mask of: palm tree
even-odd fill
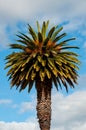
[[[68,93],[68,87],[74,88],[74,86],[77,82],[78,73],[77,75],[77,73],[79,61],[77,57],[79,56],[74,52],[70,50],[72,49],[78,49],[78,47],[76,46],[72,46],[68,45],[69,40],[70,41],[75,40],[75,38],[66,38],[64,37],[68,34],[64,33],[59,33],[62,31],[63,27],[58,26],[54,26],[48,31],[47,32],[48,29],[49,21],[43,22],[42,27],[40,27],[38,20],[37,23],[37,32],[35,32],[33,28],[28,24],[28,34],[26,34],[19,32],[17,35],[18,39],[17,39],[15,44],[10,44],[11,49],[18,49],[18,50],[10,54],[6,57],[6,65],[5,69],[9,67],[9,69],[7,75],[11,81],[11,87],[16,86],[17,89],[18,87],[20,92],[26,88],[27,86],[28,88],[28,93],[32,89],[34,82],[37,93],[37,108],[36,106],[37,112],[37,116],[39,121],[40,129],[43,130],[50,130],[51,118],[51,94],[52,86],[53,82],[58,91],[58,87],[62,88],[62,84],[65,88]],[[65,38],[62,40],[60,39]]]

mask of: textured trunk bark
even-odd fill
[[[51,92],[52,84],[51,80],[47,79],[46,79],[43,81],[37,80],[36,82],[37,96],[37,115],[39,123],[40,129],[41,130],[50,130],[51,120]]]

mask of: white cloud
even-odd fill
[[[83,24],[85,25],[86,17],[85,18],[86,6],[86,0],[64,0],[66,1],[61,0],[57,1],[59,0],[36,0],[36,2],[33,0],[0,0],[0,43],[1,47],[5,47],[10,40],[10,39],[6,31],[6,28],[8,24],[12,25],[14,28],[18,21],[22,21],[31,22],[31,25],[33,20],[35,24],[36,19],[37,20],[42,21],[48,19],[50,19],[51,23],[53,23],[57,24],[65,21],[69,21],[69,23],[65,26],[66,30],[68,29],[73,30],[78,29],[78,31],[80,31],[80,27],[84,25]],[[86,34],[85,33],[85,29],[84,27],[82,33]],[[10,35],[13,35],[12,31]],[[12,29],[15,30],[15,28]],[[82,7],[84,8],[81,8]]]
[[[52,125],[53,129],[55,129],[59,130],[60,128],[63,130],[85,130],[86,128],[86,91],[79,91],[81,92],[76,92],[68,96],[66,96],[66,97],[61,94],[53,95],[52,102],[53,100],[52,107]],[[64,128],[61,128],[62,126]]]
[[[86,7],[85,9],[86,5],[86,1],[84,0],[80,1],[82,0],[74,0],[76,1],[71,0],[67,0],[63,1],[63,0],[58,1],[54,0],[36,0],[36,2],[33,1],[35,0],[21,0],[23,1],[19,0],[7,0],[5,3],[5,0],[0,0],[0,8],[1,16],[6,18],[9,17],[10,17],[10,21],[13,18],[19,18],[17,19],[21,18],[26,19],[31,18],[35,16],[36,16],[35,18],[39,15],[41,14],[45,16],[50,16],[51,13],[51,16],[57,16],[59,18],[72,18],[72,17],[85,15]],[[82,7],[84,8],[81,8]]]
[[[23,1],[19,0],[7,0],[5,3],[5,0],[0,0],[0,13],[3,19],[9,20],[9,21],[12,20],[29,19],[28,18],[30,17],[31,19],[31,15],[33,17],[32,15],[37,14],[35,13],[39,12],[39,7],[41,6],[42,2],[43,1],[39,2],[41,1],[39,0],[35,2],[32,0],[33,1],[27,0],[21,0]],[[9,19],[10,17],[10,20]]]
[[[6,24],[6,23],[3,24],[2,22],[0,25],[0,49],[6,47],[6,46],[8,43],[8,39],[7,35],[5,31],[7,25]]]
[[[38,130],[36,128],[36,124],[32,122],[18,122],[20,123],[16,122],[8,122],[8,123],[1,121],[0,124],[0,130]]]
[[[24,102],[20,104],[20,108],[19,113],[24,113],[30,111],[34,109],[34,103],[32,102]]]
[[[51,130],[60,130],[58,129],[63,130],[85,130],[86,128],[86,91],[77,91],[79,92],[74,92],[73,94],[66,96],[62,95],[64,94],[58,93],[56,95],[56,93],[52,95],[52,117]],[[25,122],[6,122],[0,121],[0,130],[21,130],[19,129],[26,130],[30,129],[33,130],[39,130],[39,127],[36,119],[34,119],[34,116],[32,119],[28,118]]]
[[[8,99],[0,99],[0,105],[11,104],[12,102],[12,100]]]

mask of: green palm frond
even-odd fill
[[[44,20],[42,27],[41,33],[43,37],[43,41],[46,37],[46,33],[48,24],[47,27],[45,22]]]
[[[43,37],[41,33],[39,31],[38,33],[38,39],[39,43],[42,43],[43,41]]]
[[[37,37],[36,33],[32,27],[28,24],[29,32],[31,35],[34,41],[38,40],[37,39]]]
[[[76,46],[66,46],[68,47],[64,47],[60,48],[63,50],[64,49],[75,49],[73,48],[78,49],[80,48]]]
[[[32,89],[34,82],[35,81],[31,81],[29,84],[28,88],[28,92],[30,92],[31,88]]]
[[[53,33],[54,33],[55,29],[55,27],[52,27],[48,33],[48,36],[46,36],[50,39],[51,38]]]
[[[65,33],[61,34],[61,35],[56,37],[53,41],[53,42],[57,42],[58,41],[67,35],[68,34]]]
[[[28,80],[29,76],[33,66],[32,65],[29,69],[29,71],[28,69],[26,75],[25,79]]]
[[[16,41],[21,44],[21,43],[24,44],[29,48],[33,50],[36,46],[34,43],[34,42],[31,38],[24,34],[19,32],[20,33],[16,36],[20,39],[16,40]]]
[[[37,27],[38,32],[41,32],[41,29],[38,21],[36,21]]]
[[[63,28],[64,27],[60,27],[59,29],[54,32],[51,38],[52,40],[53,41],[59,33]],[[58,26],[57,25],[57,27],[58,27]]]
[[[20,87],[20,91],[19,89],[20,92],[26,88],[28,84],[28,80],[23,80]]]
[[[58,92],[58,83],[56,78],[54,77],[56,76],[52,76],[52,79],[55,86]]]
[[[67,93],[68,91],[68,86],[66,82],[64,77],[61,77],[62,84],[63,84],[66,89]]]
[[[23,32],[18,32],[20,33],[15,36],[17,36],[21,39],[27,41],[28,42],[32,42],[32,39],[28,36],[27,35],[22,33]]]
[[[43,45],[45,45],[42,47],[46,48],[46,46],[49,40],[48,36],[44,41]]]
[[[25,48],[25,46],[18,44],[10,44],[10,47],[13,49],[19,49],[24,50]]]
[[[56,49],[56,47],[60,47],[67,46],[67,43],[70,41],[75,40],[75,38],[72,38],[65,40],[59,43],[54,46]]]

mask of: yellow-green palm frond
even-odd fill
[[[78,59],[78,54],[74,52],[74,49],[78,49],[80,47],[70,45],[73,40],[75,40],[75,38],[68,38],[66,39],[67,34],[65,33],[60,34],[63,29],[64,28],[59,26],[59,25],[51,27],[48,32],[48,29],[49,21],[43,22],[42,27],[40,27],[38,20],[37,22],[37,31],[35,31],[28,23],[28,34],[24,34],[21,32],[20,32],[16,35],[17,37],[16,43],[12,44],[10,44],[10,48],[13,49],[18,50],[8,55],[5,60],[7,61],[5,69],[8,68],[9,68],[7,75],[11,81],[11,85],[12,87],[16,85],[16,88],[19,88],[20,90],[21,91],[27,87],[28,85],[28,92],[30,92],[31,88],[32,88],[34,83],[37,79],[38,77],[41,82],[45,80],[47,78],[51,80],[53,82],[57,89],[58,91],[58,87],[62,88],[61,85],[63,84],[66,89],[67,92],[68,90],[68,86],[73,87],[77,83],[77,79],[78,75],[77,70],[79,69],[79,65],[80,61]],[[71,50],[72,48],[73,50],[73,51]]]

